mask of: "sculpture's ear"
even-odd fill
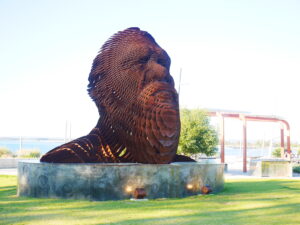
[[[95,95],[94,91],[96,87],[96,85],[104,75],[104,68],[103,64],[104,64],[101,59],[100,54],[98,54],[94,60],[93,63],[88,79],[89,82],[88,87],[88,92],[90,96],[94,101],[95,99]]]
[[[106,74],[105,70],[110,71],[106,68],[105,67],[105,63],[104,63],[100,52],[95,59],[94,59],[92,67],[88,80],[89,82],[87,90],[88,90],[88,93],[91,98],[95,103],[97,107],[99,112],[102,115],[106,113],[102,110],[105,110],[105,100],[108,96],[105,93],[107,87],[102,83],[101,85],[101,83]]]
[[[90,73],[88,80],[89,80],[88,89],[87,88],[88,92],[88,93],[93,100],[94,100],[95,95],[94,94],[94,90],[99,77],[101,76],[99,75],[97,75]]]

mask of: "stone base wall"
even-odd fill
[[[128,199],[132,198],[133,193],[136,188],[144,188],[148,199],[163,198],[176,198],[200,194],[203,186],[208,185],[212,188],[213,192],[217,192],[223,189],[224,183],[224,164],[188,163],[158,164],[133,164],[129,163],[109,164],[58,164],[34,162],[25,162],[19,162],[18,169],[18,195],[43,198],[70,198],[74,199],[105,200],[113,200]]]

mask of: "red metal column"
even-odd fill
[[[285,157],[284,156],[284,143],[285,145],[284,140],[284,127],[282,123],[281,124],[280,132],[281,142],[281,158]]]
[[[224,118],[222,114],[219,114],[219,120],[220,128],[219,139],[221,151],[220,154],[221,159],[221,163],[224,163],[225,161],[225,149],[224,145],[225,147],[224,135],[225,137],[224,132]]]
[[[287,150],[288,154],[291,154],[290,140],[290,130],[288,126],[287,135]]]
[[[290,157],[291,153],[291,149],[290,136],[290,127],[288,122],[284,120],[281,121],[286,125],[286,129],[287,143],[287,152],[289,155]]]
[[[243,127],[243,172],[247,172],[247,122],[244,116],[242,117]]]

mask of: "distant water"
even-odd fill
[[[34,149],[38,150],[43,154],[56,147],[64,143],[63,141],[46,141],[42,140],[30,141],[23,140],[21,144],[21,145],[20,145],[20,141],[16,140],[7,140],[3,139],[1,140],[0,141],[0,147],[4,147],[10,150],[11,152],[16,153],[20,148],[20,146],[21,146],[22,149]]]
[[[270,151],[269,149],[251,148],[247,148],[247,157],[268,157],[270,153]],[[244,157],[243,156],[243,150],[239,148],[227,148],[229,147],[225,148],[225,157],[228,156]]]
[[[36,141],[28,140],[23,140],[21,145],[22,149],[34,149],[38,150],[43,154],[56,147],[64,143],[63,141],[40,140],[34,140]],[[16,153],[20,148],[20,141],[15,139],[16,140],[7,139],[9,140],[1,139],[0,140],[0,147],[4,147],[9,149],[11,152]],[[248,148],[247,151],[247,156],[250,157],[268,157],[269,155],[269,149],[262,149]],[[242,158],[243,154],[242,149],[238,148],[232,148],[226,147],[225,150],[225,157],[235,157]]]

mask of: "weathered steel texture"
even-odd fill
[[[211,187],[208,185],[204,185],[201,189],[201,193],[205,195],[211,193],[213,191]]]
[[[146,197],[147,195],[147,194],[144,188],[136,188],[133,193],[133,197],[136,199],[142,199]]]
[[[100,117],[96,127],[87,135],[60,146],[48,152],[41,158],[41,162],[68,163],[103,162],[109,163],[128,162],[151,163],[170,163],[175,158],[180,132],[180,122],[178,100],[178,96],[174,86],[174,81],[169,72],[170,64],[170,59],[167,53],[158,45],[150,34],[137,28],[129,28],[112,36],[102,47],[95,59],[89,77],[88,93],[97,105]]]

